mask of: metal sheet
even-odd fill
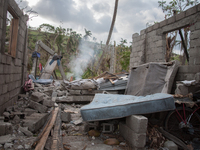
[[[100,89],[98,90],[125,90],[127,85],[127,80],[118,80],[114,83],[116,84],[112,84],[111,82],[108,82],[100,84]]]

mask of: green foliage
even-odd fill
[[[181,12],[190,7],[198,4],[199,2],[199,0],[173,0],[168,3],[170,4],[165,3],[167,2],[165,1],[161,0],[163,1],[158,1],[159,7],[161,7],[164,13],[165,11],[167,16],[171,16],[175,13],[177,12]]]
[[[120,44],[116,47],[117,53],[117,64],[118,68],[117,72],[122,71],[120,70],[124,70],[128,71],[129,69],[130,58],[131,50],[131,45],[130,47],[125,45],[127,42],[127,40],[122,38],[121,39]]]
[[[125,47],[125,50],[120,53],[121,57],[120,62],[122,69],[128,71],[129,70],[130,56],[131,53],[129,47]]]
[[[82,76],[83,79],[93,78],[94,77],[98,75],[96,74],[94,74],[94,73],[91,69],[87,68],[87,69]]]

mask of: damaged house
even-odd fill
[[[63,80],[59,80],[49,79],[53,70],[48,68],[53,68],[48,62],[44,73],[48,73],[48,78],[41,78],[38,80],[34,79],[36,66],[33,66],[32,75],[29,75],[32,87],[22,94],[22,88],[27,78],[27,24],[28,16],[23,14],[14,0],[0,0],[0,115],[0,148],[9,149],[58,149],[84,150],[95,149],[116,150],[134,149],[136,150],[165,148],[170,149],[194,149],[199,146],[200,128],[199,105],[197,100],[191,101],[189,93],[195,94],[199,89],[200,79],[200,54],[199,50],[200,46],[200,4],[189,9],[161,22],[155,24],[141,31],[140,34],[136,33],[132,35],[132,50],[130,60],[130,69],[129,76],[122,74],[113,74],[106,72],[93,79],[86,79],[71,81],[67,81],[63,74]],[[166,34],[173,31],[179,30],[181,36],[180,30],[186,27],[190,27],[190,48],[188,52],[186,48],[185,53],[187,57],[188,65],[179,65],[176,61],[166,62],[167,46]],[[99,80],[109,81],[100,85]],[[42,47],[43,43],[39,41],[37,44]],[[54,61],[54,69],[58,61]],[[178,113],[179,119],[175,117]],[[8,27],[10,32],[6,32]],[[34,62],[36,65],[37,57]],[[54,52],[49,59],[53,57]]]

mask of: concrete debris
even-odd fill
[[[29,107],[39,111],[40,113],[44,113],[47,112],[47,107],[39,103],[35,102],[31,100],[29,102]]]
[[[11,143],[14,139],[14,138],[11,134],[7,134],[9,135],[0,136],[0,144]]]
[[[13,130],[12,128],[12,124],[7,122],[0,122],[0,136],[10,134],[12,134]]]
[[[170,150],[178,150],[178,146],[172,141],[167,141],[164,143],[164,147],[169,149]]]
[[[0,118],[0,143],[4,148],[11,147],[10,149],[27,149],[27,150],[36,148],[37,142],[41,137],[51,121],[53,111],[55,107],[59,107],[59,111],[50,135],[49,134],[45,147],[47,149],[63,145],[61,143],[67,148],[74,149],[98,149],[103,148],[107,150],[119,149],[117,150],[127,149],[164,148],[168,148],[163,143],[167,140],[155,129],[148,129],[148,119],[141,115],[132,115],[125,118],[118,119],[118,118],[111,120],[83,121],[80,110],[84,105],[91,102],[97,93],[116,94],[125,94],[118,91],[119,90],[104,91],[100,90],[99,87],[100,80],[105,83],[110,82],[110,78],[115,84],[109,83],[113,86],[117,85],[115,81],[121,78],[112,75],[111,76],[99,78],[98,83],[94,80],[81,80],[69,82],[67,81],[56,81],[49,85],[44,85],[36,83],[34,91],[19,95],[16,105],[8,107]],[[36,138],[35,135],[39,135]],[[155,141],[156,138],[157,144]]]
[[[21,127],[21,126],[17,129],[23,133],[25,134],[23,135],[29,136],[33,136],[33,133],[28,130],[28,127]]]
[[[62,111],[61,114],[61,118],[62,122],[67,122],[67,123],[71,121],[71,114],[68,112]]]
[[[39,130],[44,124],[47,120],[49,114],[47,113],[33,113],[32,115],[28,116],[27,116],[25,120],[22,121],[24,122],[23,125],[24,127],[28,127],[28,128],[31,132],[35,132]]]

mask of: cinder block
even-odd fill
[[[61,114],[61,118],[62,122],[70,122],[71,120],[71,114],[68,112],[66,112],[62,111]]]
[[[167,19],[167,24],[171,24],[174,23],[176,18],[174,17],[176,16],[173,16]]]
[[[175,18],[176,16],[176,21],[183,19],[185,16],[185,12],[186,11],[182,12],[176,15]]]
[[[49,107],[53,107],[55,102],[50,100],[45,99],[44,101],[43,99],[43,105]]]
[[[29,116],[28,115],[24,121],[23,119],[24,123],[23,125],[24,127],[28,127],[28,128],[31,132],[35,132],[39,130],[44,124],[46,121],[48,117],[48,113],[41,113],[43,114],[39,113],[33,113],[33,114]]]
[[[3,86],[3,90],[2,93],[4,94],[8,92],[8,84],[4,84]]]
[[[160,22],[160,27],[164,27],[163,26],[167,25],[167,20],[162,20],[164,21]]]
[[[80,95],[81,94],[81,90],[69,90],[69,92],[68,90],[69,94],[74,95]]]
[[[39,92],[33,92],[31,96],[31,100],[36,101],[34,102],[39,102],[43,100],[44,96],[44,94]]]
[[[125,139],[126,140],[130,143],[132,147],[139,148],[144,148],[144,147],[146,143],[146,133],[139,133],[141,134],[136,133],[132,130],[126,125],[122,123],[119,124],[119,129],[120,133]]]
[[[114,131],[114,125],[109,123],[104,123],[102,124],[103,128],[102,132],[105,133],[110,133]]]
[[[139,34],[138,33],[134,33],[132,36],[133,39],[139,36]]]
[[[38,111],[33,109],[27,108],[24,110],[24,113],[28,116],[29,116],[34,113],[37,113]]]
[[[141,115],[132,115],[128,117],[126,117],[126,125],[132,130],[136,133],[146,133],[147,129],[147,127],[148,119],[145,117]]]
[[[198,4],[198,11],[200,11],[200,4]]]
[[[21,127],[21,126],[17,129],[26,135],[27,136],[32,136],[33,135],[32,132],[31,133],[28,129],[28,127]]]
[[[185,11],[186,13],[186,17],[196,13],[197,11],[197,7],[195,6],[191,8],[190,8]]]
[[[13,130],[12,125],[11,123],[1,122],[0,123],[0,136],[10,134],[12,134]]]
[[[42,104],[35,102],[31,100],[29,102],[29,107],[39,111],[39,112],[44,113],[47,111],[47,107],[42,105]]]

